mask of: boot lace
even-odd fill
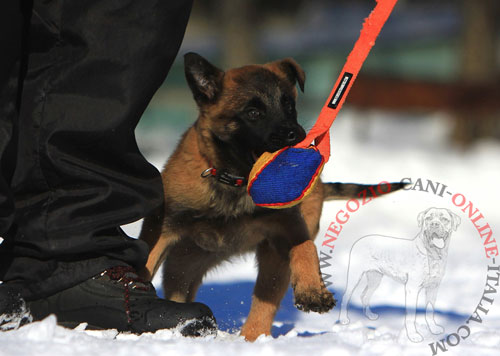
[[[111,280],[123,285],[124,289],[124,298],[125,310],[128,324],[131,325],[132,321],[130,307],[130,290],[140,290],[149,291],[152,287],[151,283],[139,277],[136,272],[135,269],[129,266],[115,266],[104,271],[99,275],[103,277],[106,276]]]

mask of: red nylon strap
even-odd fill
[[[347,59],[347,60],[329,96],[327,101],[323,107],[315,124],[304,140],[294,147],[301,148],[308,148],[313,140],[324,159],[326,164],[330,156],[330,143],[329,130],[342,106],[368,54],[375,43],[376,39],[397,1],[398,0],[376,0],[377,4],[375,8],[365,20],[359,37]]]

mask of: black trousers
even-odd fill
[[[144,242],[127,237],[118,226],[140,219],[162,203],[162,187],[158,171],[145,160],[137,146],[133,131],[152,96],[164,80],[177,53],[184,34],[193,0],[1,0],[0,8],[0,235],[4,240],[0,247],[0,280],[5,281],[1,288],[18,288],[27,300],[36,299],[70,287],[112,266],[127,264],[139,269],[146,263],[148,249]]]

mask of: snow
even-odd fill
[[[332,250],[321,246],[328,228],[339,210],[345,209],[345,201],[325,202],[317,244],[318,250],[331,255],[330,266],[322,271],[330,274],[338,306],[331,312],[323,315],[302,313],[294,308],[292,292],[288,292],[276,317],[272,337],[262,337],[252,344],[246,342],[237,334],[250,307],[252,289],[256,274],[255,262],[252,255],[239,257],[209,273],[198,295],[198,300],[207,303],[214,311],[221,329],[218,335],[197,339],[185,338],[175,331],[162,330],[153,334],[133,335],[112,330],[100,331],[70,330],[57,326],[54,317],[24,326],[17,330],[0,333],[0,355],[93,355],[97,354],[134,355],[150,354],[159,355],[288,355],[432,355],[430,344],[449,336],[465,323],[480,301],[486,282],[486,268],[492,261],[486,258],[483,241],[466,214],[453,205],[449,196],[442,197],[417,191],[395,193],[373,201],[351,214]],[[394,115],[378,112],[362,114],[346,108],[339,116],[332,132],[332,156],[323,173],[323,181],[377,183],[383,180],[399,181],[404,177],[427,179],[447,185],[449,192],[462,194],[478,208],[495,233],[500,229],[500,210],[496,206],[499,191],[500,171],[500,143],[482,140],[466,151],[450,146],[447,139],[451,123],[444,114],[427,115]],[[447,265],[436,301],[436,321],[445,328],[445,334],[436,336],[428,332],[422,312],[417,317],[417,327],[424,337],[422,343],[413,343],[407,338],[404,323],[404,286],[385,277],[372,297],[371,308],[381,316],[374,322],[363,317],[359,293],[353,296],[349,310],[351,322],[347,325],[336,324],[346,280],[350,247],[360,237],[373,233],[411,239],[418,233],[416,214],[430,206],[449,208],[461,216],[461,222],[450,243]],[[447,346],[446,355],[496,355],[500,346],[500,295],[492,293],[493,305],[483,303],[490,311],[481,315],[482,323],[470,322],[471,335],[454,347]],[[159,167],[164,163],[167,154],[155,154],[149,159]],[[140,222],[124,227],[128,233],[136,236],[140,228]],[[159,291],[161,278],[157,276],[154,281]]]

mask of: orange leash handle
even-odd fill
[[[348,57],[346,62],[332,90],[328,99],[323,107],[315,124],[309,132],[304,140],[295,146],[298,148],[306,148],[310,146],[313,141],[323,157],[326,163],[330,156],[330,149],[329,130],[342,106],[362,66],[383,26],[391,13],[397,1],[398,0],[376,0],[377,4],[370,14],[365,20],[359,37]]]

